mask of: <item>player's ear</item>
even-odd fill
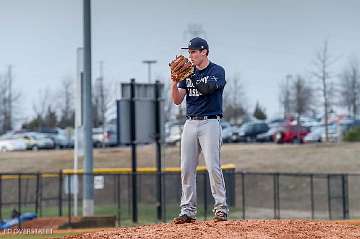
[[[206,56],[208,55],[208,50],[207,49],[203,49],[202,51],[201,49],[201,55]]]

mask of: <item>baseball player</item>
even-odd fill
[[[172,85],[171,89],[172,99],[176,105],[180,105],[186,96],[186,120],[182,134],[181,145],[181,170],[182,194],[180,207],[181,211],[178,217],[173,220],[176,224],[195,222],[197,210],[196,187],[196,169],[200,152],[203,153],[210,181],[211,191],[215,201],[213,213],[214,212],[214,221],[226,221],[228,214],[228,207],[226,201],[226,192],[225,185],[220,163],[220,150],[222,142],[220,121],[223,115],[222,106],[222,100],[223,90],[226,83],[224,68],[208,60],[209,49],[207,41],[201,38],[197,37],[189,41],[188,47],[181,49],[188,49],[189,56],[193,69],[192,74],[184,80],[177,82],[175,70],[171,66],[171,73]]]

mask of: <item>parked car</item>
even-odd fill
[[[270,129],[271,128],[277,127],[279,126],[284,124],[284,122],[285,124],[287,120],[283,118],[274,118],[274,119],[267,121],[267,123]]]
[[[42,149],[53,149],[54,147],[54,143],[51,139],[40,133],[31,132],[27,132],[25,133],[15,134],[14,136],[18,138],[22,138],[26,142],[27,146],[27,149],[35,150]]]
[[[74,146],[74,142],[71,139],[71,137],[67,136],[64,131],[66,131],[65,130],[58,128],[43,128],[39,130],[38,131],[38,132],[53,140],[55,149],[56,148],[70,148]]]
[[[222,139],[223,143],[227,143],[232,142],[232,138],[233,132],[234,130],[232,126],[229,122],[225,121],[221,121],[220,126],[221,124],[222,130]]]
[[[278,126],[270,128],[267,132],[260,134],[259,133],[256,137],[256,141],[259,142],[273,142],[273,136],[278,130]]]
[[[322,142],[322,135],[324,134],[325,130],[324,126],[319,126],[317,127],[312,127],[310,132],[304,137],[304,141],[305,143]]]
[[[165,139],[165,143],[169,145],[175,145],[179,143],[180,143],[181,139],[181,134],[183,129],[183,125],[171,125],[173,126],[169,127],[166,133]]]
[[[256,141],[256,136],[263,133],[267,132],[269,130],[269,126],[264,122],[258,121],[260,122],[254,121],[256,122],[249,122],[244,124],[237,130],[233,132],[232,138],[234,142],[251,142]]]
[[[304,137],[310,132],[308,128],[306,127],[301,126],[297,125],[283,125],[283,126],[278,128],[278,129],[273,136],[273,141],[277,143],[303,143],[304,141]]]
[[[15,151],[22,151],[27,149],[27,146],[25,141],[24,140],[12,138],[7,138],[9,139],[0,139],[0,152]]]
[[[104,129],[101,127],[97,128],[93,128],[93,132],[92,136],[93,142],[94,147],[102,147],[103,145],[106,147],[110,147],[115,146],[117,145],[117,141],[116,132],[110,129],[105,129],[105,132]]]

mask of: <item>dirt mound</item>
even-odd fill
[[[244,220],[242,221],[232,221],[222,222],[204,221],[187,224],[177,225],[171,223],[124,228],[96,232],[66,237],[66,238],[79,239],[99,238],[100,239],[125,238],[170,238],[174,239],[187,238],[238,238],[301,238],[360,238],[360,226],[342,224],[334,222],[313,221],[299,220]]]
[[[41,228],[56,229],[65,224],[68,222],[68,218],[66,217],[40,217],[42,218],[37,218],[30,221],[25,222],[21,224],[21,227],[24,228]],[[77,222],[81,219],[78,217],[72,217],[72,222]]]

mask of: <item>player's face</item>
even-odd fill
[[[192,63],[192,64],[196,66],[201,65],[201,64],[206,57],[206,51],[204,50],[195,50],[189,49],[189,57]]]

